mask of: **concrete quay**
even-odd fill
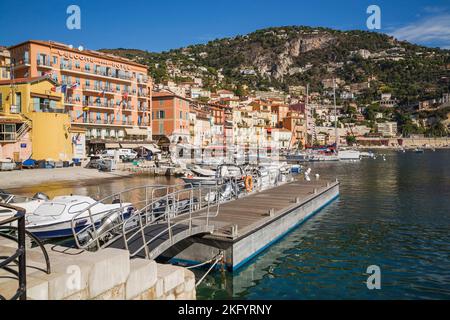
[[[159,264],[152,260],[138,259],[130,259],[128,251],[124,250],[108,248],[95,253],[51,245],[45,245],[50,258],[51,274],[44,272],[46,266],[44,257],[40,249],[27,249],[27,299],[32,300],[196,300],[195,279],[194,273],[184,268],[170,265]],[[0,269],[0,294],[7,299],[14,295],[18,287],[18,279],[12,279],[10,274]],[[10,255],[15,251],[17,244],[3,238],[0,242],[0,256]]]

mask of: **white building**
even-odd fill
[[[378,123],[377,126],[378,133],[380,133],[384,136],[382,137],[396,137],[398,133],[398,129],[397,124],[396,122],[386,122],[382,123]]]
[[[271,134],[270,142],[270,146],[275,150],[287,149],[290,147],[290,143],[292,139],[292,133],[290,130],[284,129],[279,129],[275,128],[270,130]]]

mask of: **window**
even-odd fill
[[[157,118],[160,119],[164,119],[165,117],[165,111],[160,110],[160,111],[157,112]]]
[[[0,125],[0,141],[11,141],[15,140],[16,136],[16,125],[14,124],[2,124],[4,125]]]
[[[57,56],[53,56],[53,65],[57,65],[58,61],[58,57]]]
[[[184,119],[183,118],[183,113],[184,112],[180,111],[180,120]]]
[[[164,133],[164,123],[160,122],[159,125],[159,133],[162,134]]]
[[[22,97],[20,92],[17,92],[15,96],[15,106],[16,112],[13,112],[13,110],[11,110],[11,113],[20,113],[22,109]]]
[[[68,211],[69,214],[72,214],[80,212],[83,210],[84,210],[89,207],[89,203],[85,202],[79,204],[77,204],[70,207]]]
[[[164,101],[163,100],[159,100],[159,105],[162,106],[164,105]]]

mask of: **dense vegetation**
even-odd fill
[[[370,83],[370,87],[359,91],[354,101],[360,106],[366,106],[366,122],[372,128],[376,122],[374,113],[385,112],[384,120],[396,120],[402,133],[406,135],[420,133],[428,135],[439,136],[446,134],[446,128],[443,122],[447,120],[448,108],[440,111],[436,114],[414,114],[412,107],[417,105],[419,101],[441,97],[443,93],[450,92],[450,50],[424,47],[397,40],[385,34],[362,31],[340,31],[324,28],[314,28],[302,26],[292,26],[259,30],[249,34],[232,38],[217,39],[206,44],[195,45],[160,53],[155,53],[131,49],[107,49],[103,51],[126,57],[148,66],[150,74],[157,84],[169,79],[178,83],[201,77],[204,87],[213,91],[220,89],[229,89],[240,95],[245,95],[251,90],[266,90],[271,87],[287,92],[289,86],[310,84],[311,90],[316,91],[326,96],[330,90],[323,86],[322,80],[335,77],[342,80],[338,89],[338,103],[348,107],[351,100],[340,100],[339,93],[349,90],[350,84]],[[394,110],[381,110],[378,102],[382,93],[390,93],[398,102],[399,107]],[[419,126],[413,119],[424,119],[428,121],[428,126]],[[355,121],[352,112],[348,112],[352,117],[342,121]]]
[[[160,53],[154,53],[137,50],[121,49],[103,50],[111,53],[129,58],[148,65],[152,77],[158,82],[171,79],[180,82],[187,79],[171,75],[169,70],[175,66],[185,74],[202,78],[206,87],[211,89],[224,88],[235,90],[245,87],[262,90],[272,87],[287,90],[288,86],[310,83],[313,90],[324,91],[320,80],[336,76],[349,83],[358,83],[370,80],[374,83],[362,101],[375,100],[381,91],[390,92],[404,104],[423,99],[437,97],[450,89],[450,51],[424,47],[398,41],[387,35],[373,32],[357,31],[344,32],[323,28],[314,28],[298,26],[265,29],[243,36],[215,40],[205,44],[192,46]],[[312,40],[328,39],[325,46],[318,48],[302,48],[299,55],[286,51],[290,44],[300,41]],[[302,72],[292,73],[284,73],[281,77],[276,75],[280,70],[280,66],[289,62],[289,69],[298,68],[306,68]],[[355,52],[362,49],[370,51],[371,58],[364,58]],[[242,69],[254,70],[256,74],[242,74]]]

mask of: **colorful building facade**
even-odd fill
[[[152,121],[151,117],[152,103],[152,82],[147,73],[147,67],[123,58],[100,52],[75,48],[59,43],[32,40],[10,47],[11,59],[14,64],[14,77],[21,78],[47,76],[57,83],[56,90],[65,93],[64,107],[70,118],[71,125],[85,129],[87,143],[94,149],[113,143],[150,141],[152,137]]]
[[[55,82],[46,77],[36,77],[34,78],[20,78],[12,80],[0,80],[0,158],[8,158],[17,162],[32,158],[38,160],[59,160],[64,161],[73,159],[74,151],[71,138],[71,123],[69,114],[65,113],[64,94],[54,92]]]
[[[173,93],[167,92],[155,92],[152,97],[153,101],[153,128],[154,140],[156,141],[165,136],[171,143],[178,143],[180,142],[189,143],[190,137],[190,104],[188,100]]]

